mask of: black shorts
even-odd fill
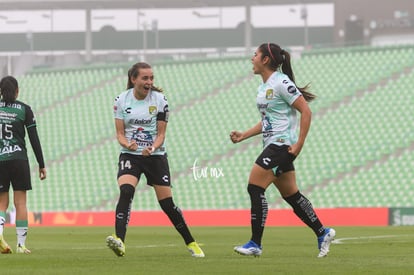
[[[272,169],[275,176],[277,177],[286,172],[295,170],[293,162],[296,157],[288,152],[289,145],[281,145],[269,144],[263,151],[256,160],[255,163],[261,167],[267,170]]]
[[[17,159],[16,160],[0,161],[0,192],[8,192],[10,188],[11,183],[13,190],[17,191],[28,190],[32,190],[31,179],[29,164],[29,160]]]
[[[123,175],[132,175],[138,178],[139,180],[142,173],[144,174],[147,180],[147,184],[151,186],[154,185],[170,186],[170,172],[168,162],[166,155],[155,155],[149,156],[135,155],[124,153],[119,155],[118,172],[118,178]]]

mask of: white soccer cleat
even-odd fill
[[[106,239],[107,246],[118,256],[121,257],[125,255],[125,246],[121,239],[117,237],[114,235],[110,236],[109,235]]]
[[[28,249],[23,245],[18,244],[17,248],[16,249],[16,253],[23,254],[31,254],[31,251]]]
[[[320,253],[319,251],[318,258],[319,258],[327,256],[331,242],[333,241],[336,234],[335,230],[331,228],[325,228],[325,232],[323,236],[319,237],[318,238],[318,246]]]

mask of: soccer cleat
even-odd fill
[[[323,235],[320,237],[318,237],[318,248],[320,252],[319,252],[318,256],[319,258],[327,256],[331,242],[333,241],[336,234],[335,230],[331,228],[325,228],[325,230],[324,235]]]
[[[121,257],[125,255],[125,246],[121,239],[117,237],[114,235],[110,236],[109,235],[106,239],[107,246],[118,256]]]
[[[188,250],[189,250],[193,257],[205,257],[205,255],[201,248],[200,247],[197,242],[192,242],[187,245]]]
[[[29,254],[32,252],[23,245],[18,244],[16,251],[16,253],[23,254]]]
[[[262,253],[262,246],[257,245],[254,241],[251,240],[242,246],[238,246],[234,247],[234,251],[242,255],[251,255],[256,257],[261,255]]]
[[[13,253],[11,248],[10,247],[4,239],[3,235],[0,235],[0,252],[3,254],[9,254]]]

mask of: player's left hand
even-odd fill
[[[42,180],[46,179],[46,168],[39,168],[39,176],[40,180]]]

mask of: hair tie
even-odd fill
[[[283,49],[281,49],[280,53],[282,57],[283,60],[285,60],[285,55],[286,51]]]
[[[276,63],[276,59],[274,57],[270,48],[270,43],[268,43],[267,46],[268,46],[268,50],[270,55],[274,62],[275,61]]]

